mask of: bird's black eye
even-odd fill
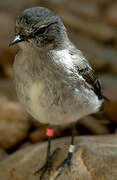
[[[42,34],[44,33],[47,27],[46,26],[41,28],[35,32],[35,35]]]

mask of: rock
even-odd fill
[[[40,128],[38,128],[32,131],[29,135],[29,140],[34,143],[36,142],[40,142],[46,140],[47,139],[46,132],[46,127],[44,126],[40,126]]]
[[[110,67],[109,71],[116,75],[117,75],[117,60],[116,63],[113,63],[113,60],[111,64],[112,64]]]
[[[73,157],[72,169],[71,173],[68,169],[64,171],[62,175],[58,178],[56,179],[65,180],[78,180],[76,179],[82,180],[86,179],[87,180],[93,180],[91,179],[100,180],[104,180],[111,179],[116,180],[117,174],[117,165],[116,167],[117,161],[117,136],[85,136],[83,137],[78,137],[76,138],[77,150]],[[0,179],[9,180],[9,179],[16,180],[14,179],[21,180],[37,180],[39,179],[39,175],[34,175],[34,173],[36,169],[41,167],[45,161],[46,155],[46,153],[47,143],[43,143],[38,145],[33,145],[24,149],[20,150],[9,156],[0,163]],[[58,140],[54,140],[52,144],[52,149],[55,149],[57,147],[61,147],[60,152],[59,150],[55,156],[54,161],[53,170],[50,177],[46,176],[45,180],[46,179],[53,180],[55,179],[56,172],[57,174],[56,168],[65,157],[67,152],[69,143],[70,143],[70,139],[68,138],[63,138]]]
[[[111,101],[107,104],[117,101],[117,77],[109,73],[107,74],[106,72],[105,74],[103,73],[100,77],[100,78],[102,89],[103,94]]]
[[[110,102],[106,102],[105,100],[104,111],[104,112],[107,118],[108,118],[112,121],[116,123],[117,123],[117,112],[116,114],[117,108],[117,77],[110,74],[103,74],[100,78],[102,86],[102,91],[105,96],[110,100]]]
[[[9,100],[5,97],[4,96],[0,96],[0,146],[5,149],[9,149],[17,145],[26,138],[30,125],[28,116],[27,115],[23,110],[21,106],[18,102],[16,102]]]
[[[91,2],[81,1],[77,2],[79,1],[75,1],[74,3],[70,1],[72,3],[69,3],[68,7],[67,5],[67,9],[71,12],[76,16],[78,17],[79,15],[82,19],[83,18],[87,20],[92,21],[98,20],[101,16],[101,12],[99,7],[95,1]]]
[[[15,90],[13,82],[13,80],[1,79],[0,80],[0,97],[2,97],[2,96],[7,98],[12,101],[16,101],[17,99]]]
[[[96,135],[109,134],[110,132],[108,128],[105,124],[103,124],[102,120],[100,120],[92,116],[87,116],[85,117],[81,120],[78,121],[78,126],[80,124],[87,128],[90,132]]]
[[[116,37],[116,31],[112,27],[105,24],[101,22],[89,22],[82,19],[78,17],[73,16],[72,13],[62,12],[61,11],[61,16],[65,23],[71,27],[72,28],[76,29],[78,31],[82,32],[86,34],[103,43],[108,43],[114,41]],[[98,28],[98,32],[97,30]]]
[[[71,12],[78,17],[79,15],[82,18],[84,18],[91,21],[91,20],[95,20],[99,19],[101,14],[100,9],[97,3],[98,2],[92,1],[80,1],[72,0],[74,1],[69,1],[69,2],[68,4],[67,1],[68,0],[60,1],[52,0],[50,1],[42,1],[41,4],[50,8],[54,11],[59,14],[61,14],[62,7],[64,7],[64,11],[67,12],[65,11],[69,12],[69,11]],[[65,5],[67,4],[67,6]]]
[[[0,150],[0,164],[2,161],[3,160],[8,156],[7,152],[5,152],[1,147]]]
[[[0,25],[1,27],[0,36],[2,44],[1,42],[0,47],[0,52],[6,48],[10,49],[9,48],[8,46],[10,41],[12,37],[12,33],[14,32],[14,28],[15,22],[14,24],[13,16],[9,13],[4,11],[0,11]],[[0,61],[2,60],[1,58]]]
[[[88,136],[82,136],[78,137],[80,138],[80,142],[81,141],[86,138],[86,140],[91,142],[94,143],[110,144],[114,145],[115,144],[116,146],[117,142],[117,136],[115,135],[100,135],[98,136],[92,135]]]
[[[109,103],[105,102],[105,106],[104,111],[106,115],[109,119],[117,124],[117,101],[113,102],[111,102]]]
[[[0,67],[1,67],[3,72],[7,77],[12,78],[13,74],[12,73],[12,68],[11,64],[14,58],[14,56],[16,52],[17,48],[16,47],[10,48],[8,47],[10,46],[8,46],[13,37],[14,31],[14,24],[15,26],[12,15],[10,13],[6,12],[0,11],[0,25],[1,29],[0,34],[0,38],[2,43],[0,43]]]
[[[2,9],[3,10],[4,8],[4,11],[11,13],[14,17],[15,16],[22,10],[26,8],[32,7],[33,6],[37,6],[35,5],[39,6],[40,0],[34,0],[36,1],[30,0],[27,2],[29,3],[25,2],[27,1],[21,0],[16,3],[16,1],[14,0],[10,1],[12,0],[7,0],[5,1],[0,1],[0,9]]]
[[[109,6],[108,7],[105,12],[104,17],[105,20],[109,23],[117,28],[117,3],[115,3],[117,2],[113,3]]]
[[[22,149],[23,149],[30,146],[31,144],[32,146],[31,142],[27,141],[25,141],[25,142],[20,145],[19,145],[17,150]]]

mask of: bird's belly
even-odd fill
[[[39,84],[35,82],[30,85],[30,88],[23,90],[26,92],[27,100],[23,101],[23,103],[26,108],[26,109],[34,118],[43,123],[57,125],[61,125],[67,123],[71,123],[75,121],[76,121],[84,116],[94,112],[98,111],[99,108],[101,104],[97,98],[96,96],[91,98],[93,98],[93,102],[84,97],[88,95],[83,95],[81,92],[69,93],[66,91],[57,94],[57,92],[55,93],[53,93],[52,88],[48,89],[43,83],[39,83]]]

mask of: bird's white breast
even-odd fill
[[[63,81],[64,76],[61,76],[61,72],[66,73],[65,76],[72,78],[72,74],[71,68],[73,65],[71,60],[70,55],[66,49],[61,51],[56,51],[52,57],[56,64],[57,68],[60,66],[58,77],[60,73],[60,77],[56,79],[54,76],[54,71],[50,72],[50,69],[47,70],[47,66],[42,69],[39,65],[41,73],[34,74],[33,69],[36,68],[37,66],[34,67],[34,62],[43,62],[47,59],[39,59],[39,56],[33,51],[25,55],[19,54],[17,57],[15,64],[15,81],[17,93],[20,100],[26,109],[34,118],[43,123],[56,124],[70,123],[86,115],[97,111],[100,106],[102,102],[98,100],[98,98],[93,91],[81,87],[79,88],[73,89],[72,94],[69,90],[69,82],[67,82],[68,88],[61,88],[61,84]],[[55,104],[55,99],[62,99],[62,103]],[[65,94],[66,98],[63,98],[63,94]],[[55,89],[56,93],[52,90]],[[78,76],[78,80],[81,78]],[[71,79],[70,82],[71,84]]]

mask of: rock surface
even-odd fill
[[[13,16],[7,12],[0,11],[0,28],[1,26],[0,37],[1,40],[0,45],[0,67],[2,67],[4,75],[11,78],[13,75],[12,70],[12,66],[11,66],[14,56],[14,55],[16,52],[16,47],[10,48],[9,47],[9,43],[13,37],[12,35],[14,31],[14,25]]]
[[[91,132],[96,135],[96,134],[99,135],[105,134],[109,134],[109,130],[106,125],[106,124],[103,123],[103,121],[107,121],[108,120],[101,118],[103,119],[100,119],[96,117],[91,116],[87,116],[82,119],[78,121],[78,126],[80,124],[84,126],[85,127],[87,127],[90,131]]]
[[[105,75],[103,74],[104,75],[100,78],[103,85],[102,84],[103,94],[111,101],[109,102],[105,102],[104,111],[107,117],[112,121],[117,124],[117,77],[115,76],[113,76],[109,74],[107,75],[106,73]]]
[[[105,13],[105,17],[106,21],[115,26],[116,28],[117,26],[117,3],[115,0],[115,3],[111,4],[107,9]]]
[[[1,147],[0,150],[0,164],[2,161],[3,160],[8,156],[7,152],[5,152]]]
[[[77,150],[75,153],[73,158],[72,171],[66,170],[64,172],[58,179],[63,180],[98,180],[116,180],[117,174],[117,136],[104,136],[92,137],[88,136],[90,137],[78,137],[76,138]],[[11,155],[3,161],[0,164],[0,179],[5,180],[39,180],[39,175],[34,175],[34,173],[37,168],[42,166],[44,162],[46,157],[46,153],[45,149],[47,148],[47,143],[42,143],[38,145],[32,145],[23,149],[18,151],[12,155]],[[50,177],[46,176],[45,175],[45,179],[54,180],[54,176],[56,175],[56,168],[65,157],[68,147],[70,140],[69,138],[63,138],[58,140],[54,140],[52,144],[52,149],[55,149],[57,147],[61,147],[60,151],[56,154],[54,161],[54,166],[52,173]]]
[[[29,120],[27,115],[23,110],[21,106],[18,102],[14,102],[9,100],[5,97],[1,96],[0,99],[0,134],[0,146],[5,149],[7,149],[11,148],[21,142],[27,135],[30,125]]]

